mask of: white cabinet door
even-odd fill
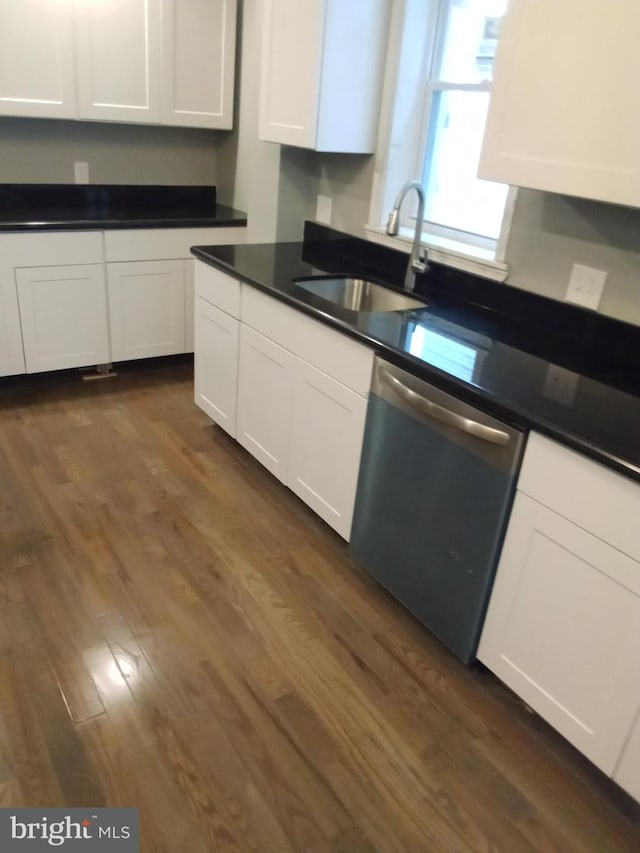
[[[526,187],[636,206],[640,205],[640,112],[637,107],[637,82],[640,78],[640,52],[637,41],[640,28],[640,4],[635,0],[512,0],[503,22],[497,52],[488,118],[479,170],[480,177]]]
[[[185,299],[184,260],[164,261],[109,263],[107,267],[112,360],[117,361],[181,353],[185,351]]]
[[[351,153],[369,153],[375,150],[379,102],[385,55],[389,4],[381,0],[305,0],[265,0],[263,5],[259,132],[260,139],[324,151]]]
[[[12,268],[0,268],[0,376],[16,375],[25,372],[25,366],[22,341],[20,320],[14,272]]]
[[[111,121],[160,123],[160,95],[161,15],[160,0],[75,0],[78,91],[78,113],[80,118]]]
[[[16,274],[27,373],[108,363],[110,359],[109,352],[106,292],[103,264],[98,264],[17,269]]]
[[[637,800],[640,801],[640,712],[639,712],[622,753],[613,777],[617,783],[621,785],[627,792]]]
[[[195,331],[195,402],[219,426],[232,436],[236,437],[236,410],[238,375],[239,321],[200,297],[196,297]]]
[[[194,352],[195,290],[195,272],[194,268],[195,264],[194,259],[184,261],[185,288],[184,295],[185,333],[185,352],[188,353]]]
[[[76,114],[76,102],[73,27],[73,0],[0,0],[0,114],[5,115],[59,118],[73,118]]]
[[[240,345],[237,440],[273,474],[283,483],[287,483],[287,466],[296,357],[250,327],[242,325],[240,332]]]
[[[640,703],[640,679],[637,656],[640,645],[640,565],[626,555],[519,491],[515,501],[478,652],[479,659],[608,775],[612,773]]]
[[[236,0],[163,0],[162,117],[163,124],[230,129],[233,121],[233,93],[236,29]]]
[[[297,364],[288,476],[288,485],[296,494],[348,542],[350,535],[368,400],[300,359]]]
[[[322,39],[324,27],[324,0],[312,0],[303,4],[297,0],[265,0],[263,7],[263,27],[260,105],[260,137],[264,140],[310,148],[315,146],[317,117],[320,92],[320,78],[322,67]]]

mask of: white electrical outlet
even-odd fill
[[[554,364],[549,364],[542,392],[543,396],[548,399],[566,406],[570,406],[574,403],[578,387],[579,375],[571,371]]]
[[[89,167],[88,162],[76,161],[74,164],[74,168],[75,184],[89,184]]]
[[[317,197],[316,220],[327,225],[331,224],[332,206],[332,198],[326,196],[318,195]]]
[[[578,264],[573,264],[570,280],[566,295],[565,300],[594,310],[598,308],[608,272]]]

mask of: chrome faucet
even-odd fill
[[[415,288],[416,273],[421,273],[426,271],[428,267],[426,255],[421,246],[421,236],[424,214],[424,208],[425,196],[423,187],[419,182],[414,180],[406,183],[397,195],[393,209],[389,216],[386,228],[387,236],[398,236],[399,218],[399,210],[405,196],[412,189],[416,189],[418,196],[418,210],[412,248],[407,267],[404,284],[405,291],[413,292]]]

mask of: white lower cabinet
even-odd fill
[[[540,436],[531,435],[478,651],[478,658],[526,702],[608,775],[613,775],[640,705],[640,673],[637,656],[640,645],[640,533],[636,522],[640,514],[640,489],[635,483]],[[618,768],[622,779],[629,777],[626,762]],[[627,525],[635,517],[635,528]]]
[[[0,268],[0,376],[6,376],[20,374],[25,372],[25,365],[23,349],[17,295],[13,268]]]
[[[235,438],[237,430],[237,409],[240,315],[240,282],[197,260],[194,265],[195,309],[194,358],[194,401],[219,426]]]
[[[0,235],[0,376],[104,364],[109,362],[192,352],[194,347],[194,291],[195,265],[189,249],[194,244],[242,243],[245,239],[245,227],[215,228],[211,227],[22,233],[8,232]],[[218,306],[239,318],[240,283],[234,282],[233,303]],[[207,278],[205,300],[220,289],[218,279],[213,286]],[[221,287],[228,297],[230,288]]]
[[[112,349],[112,360],[118,361],[175,354],[185,352],[185,265],[183,260],[163,260],[122,263],[108,263],[107,268],[109,308]]]
[[[184,327],[185,349],[186,354],[194,352],[195,318],[195,290],[194,267],[194,259],[189,259],[184,261],[184,274],[185,278],[184,299],[184,317],[185,323]]]
[[[274,475],[283,483],[287,483],[290,428],[294,385],[297,359],[288,351],[248,326],[242,325],[240,332],[240,349],[238,399],[238,421],[237,440]]]
[[[615,781],[637,800],[640,801],[640,709],[633,728],[622,752],[614,776]]]
[[[233,435],[230,426],[234,410],[237,366],[237,421],[234,435],[241,445],[296,494],[345,539],[349,539],[356,490],[374,351],[249,285],[245,285],[202,262],[196,261],[195,401],[213,420]],[[235,344],[239,325],[239,347]]]
[[[368,399],[243,323],[240,332],[240,360],[238,402],[238,441],[273,474],[284,483],[345,539],[349,540]]]
[[[110,362],[106,291],[103,263],[82,265],[23,268],[15,270],[18,294],[26,368],[28,373],[101,364]]]
[[[349,540],[367,407],[367,399],[315,368],[299,360],[297,366],[294,393],[294,407],[290,442],[288,484],[293,491],[344,538]]]
[[[196,404],[223,429],[232,436],[236,437],[236,407],[238,372],[239,321],[199,296],[196,298],[195,317],[195,350],[194,367]]]

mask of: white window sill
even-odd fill
[[[472,273],[497,281],[502,282],[508,277],[508,267],[505,263],[497,261],[492,250],[457,242],[451,239],[434,235],[423,234],[422,245],[426,250],[428,259],[441,264]],[[410,252],[413,240],[413,236],[408,229],[402,229],[398,237],[389,237],[382,226],[366,225],[365,230],[368,239],[372,241],[400,251]]]

